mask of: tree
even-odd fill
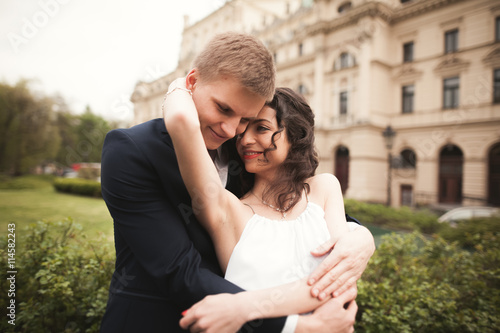
[[[0,83],[0,172],[6,172],[16,176],[26,173],[34,166],[50,161],[55,157],[60,145],[60,137],[54,122],[54,111],[55,105],[53,100],[47,97],[34,95],[28,88],[28,81],[22,79],[14,87],[4,83]]]
[[[87,106],[85,111],[79,118],[79,122],[76,128],[77,141],[74,147],[76,153],[80,156],[81,162],[100,162],[103,143],[106,133],[110,131],[111,127],[105,119],[97,115],[93,114],[89,106]]]

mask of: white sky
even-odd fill
[[[177,66],[183,26],[183,15],[189,15],[191,24],[204,17],[222,5],[224,0],[16,0],[0,0],[0,80],[12,84],[23,78],[37,80],[33,87],[49,95],[60,93],[76,114],[82,112],[87,104],[98,114],[110,120],[126,120],[132,118],[132,105],[128,100],[137,80],[150,81],[168,73]]]

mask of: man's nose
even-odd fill
[[[236,135],[239,135],[245,132],[248,126],[248,121],[240,121],[238,125],[237,126],[236,131]]]
[[[221,128],[224,133],[224,135],[231,138],[235,136],[244,132],[246,128],[246,124],[241,123],[241,119],[237,118],[236,118],[225,121],[221,124]]]

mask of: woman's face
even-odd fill
[[[245,165],[245,169],[249,172],[261,175],[265,173],[273,173],[285,161],[290,147],[285,130],[275,136],[275,140],[276,150],[269,150],[264,158],[264,150],[272,147],[272,136],[278,130],[278,126],[276,116],[276,111],[268,106],[264,106],[255,119],[251,120],[245,132],[240,135],[236,142],[238,153]]]

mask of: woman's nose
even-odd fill
[[[246,146],[253,144],[255,141],[253,136],[251,132],[247,130],[245,131],[239,136],[239,140],[241,144],[241,145]]]

